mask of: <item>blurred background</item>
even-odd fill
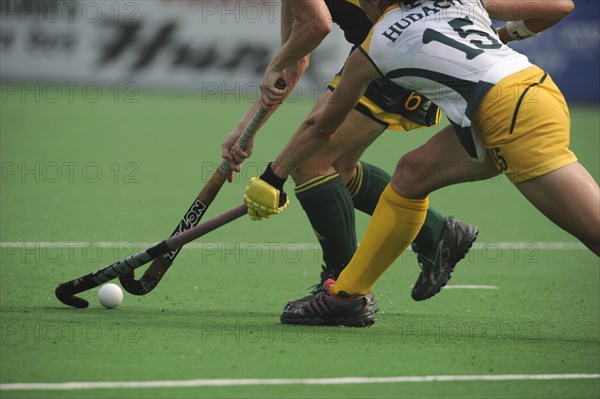
[[[251,100],[255,95],[264,70],[279,45],[279,1],[209,1],[187,0],[102,1],[82,0],[2,0],[0,11],[1,22],[0,41],[0,77],[5,81],[93,82],[108,85],[134,83],[137,88],[153,88],[197,91],[208,97],[217,92],[235,92]],[[576,9],[566,20],[540,36],[511,46],[528,55],[532,61],[549,71],[570,102],[599,102],[599,79],[600,3],[596,0],[576,0]],[[327,84],[333,73],[339,69],[350,48],[337,28],[312,57],[312,64],[302,84],[302,96],[313,95]]]
[[[248,100],[254,99],[266,67],[280,44],[279,23],[281,9],[278,1],[201,1],[157,0],[132,1],[2,0],[1,14],[2,26],[0,34],[2,80],[41,80],[63,82],[93,82],[102,84],[133,83],[140,88],[192,90],[210,95],[215,92],[236,93]],[[317,84],[326,85],[334,72],[340,68],[350,48],[337,29],[315,53],[313,67],[307,72],[302,96],[315,89]]]

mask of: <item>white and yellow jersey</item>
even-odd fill
[[[362,45],[362,49],[372,61],[382,75],[399,85],[424,95],[441,108],[458,131],[462,143],[473,158],[483,159],[484,148],[470,131],[471,120],[483,96],[499,81],[512,74],[532,66],[527,57],[502,44],[486,11],[479,0],[423,0],[406,7],[391,6],[373,28],[369,36]]]

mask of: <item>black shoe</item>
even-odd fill
[[[445,218],[445,230],[442,238],[435,248],[429,251],[420,251],[417,245],[413,243],[412,247],[413,251],[417,253],[417,259],[422,270],[412,290],[411,296],[416,301],[421,301],[430,298],[438,293],[448,282],[457,263],[464,258],[472,246],[477,237],[479,231],[476,226],[467,224],[454,219],[451,215]]]
[[[308,302],[321,292],[325,291],[324,290],[324,282],[329,279],[335,280],[337,277],[330,270],[325,268],[325,266],[322,266],[321,278],[321,282],[316,284],[310,288],[310,294],[303,297],[289,302],[284,306],[284,312],[288,311],[294,308],[302,306]],[[377,313],[380,309],[376,301],[373,293],[370,293],[365,296],[369,302],[369,306],[373,313]]]
[[[323,284],[320,284],[317,288],[313,289],[310,294],[304,297],[287,303],[284,308],[284,312],[302,306],[308,302],[321,292],[323,291]],[[364,296],[367,300],[370,308],[373,313],[377,313],[380,309],[378,304],[376,301],[373,293],[370,293]]]
[[[341,292],[336,295],[331,291],[332,287],[336,283],[333,279],[329,279],[323,283],[323,289],[307,302],[299,306],[284,310],[280,317],[281,324],[314,325],[364,327],[374,324],[374,316],[369,305],[369,301],[365,295],[351,295]]]

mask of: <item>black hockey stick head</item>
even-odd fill
[[[131,272],[119,277],[119,280],[124,290],[131,294],[136,295],[144,295],[145,293],[143,287],[139,281],[135,279],[135,274],[133,271]]]
[[[89,306],[89,302],[84,299],[74,296],[75,290],[72,282],[68,282],[59,285],[56,289],[55,292],[56,297],[64,304],[70,306],[77,308],[86,308]]]
[[[136,281],[134,272],[133,271],[118,278],[123,288],[130,294],[139,296],[144,295],[148,293],[154,289],[160,281],[153,276],[144,274],[140,279]]]

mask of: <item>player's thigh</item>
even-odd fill
[[[494,89],[484,98],[474,119],[476,125],[485,146],[491,154],[498,168],[515,184],[524,182],[551,172],[577,161],[576,157],[569,149],[570,119],[568,108],[563,96],[550,77],[537,67],[533,67],[512,75],[498,83]]]
[[[452,126],[447,126],[431,138],[428,142],[403,156],[398,163],[392,179],[392,186],[396,192],[408,198],[422,198],[434,191],[443,187],[464,182],[469,182],[487,179],[495,176],[499,173],[489,156],[482,162],[473,161],[461,144]]]
[[[354,176],[357,164],[364,153],[367,149],[385,130],[385,126],[373,119],[356,110],[353,110],[344,124],[338,132],[339,136],[339,140],[343,141],[341,147],[345,150],[333,154],[334,162],[334,167],[346,184]]]
[[[595,180],[581,164],[576,162],[516,185],[521,192],[535,207],[556,224],[579,239],[595,253],[600,255],[600,190]]]

